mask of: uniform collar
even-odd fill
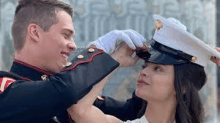
[[[24,62],[18,60],[14,60],[10,71],[11,73],[21,76],[22,78],[26,78],[32,80],[32,81],[41,80],[42,76],[45,75],[49,76],[53,74],[53,73],[46,71],[31,65]]]

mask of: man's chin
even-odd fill
[[[60,72],[60,70],[61,70],[65,67],[66,67],[67,62],[58,62],[58,66],[57,64],[58,68],[53,71],[55,72]]]

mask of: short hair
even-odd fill
[[[62,10],[66,12],[72,17],[73,13],[73,8],[68,4],[62,2],[58,0],[20,0],[18,1],[18,5],[16,8],[14,19],[12,26],[12,34],[14,42],[14,49],[18,51],[22,49],[24,45],[26,36],[27,34],[27,26],[28,28],[29,24],[34,23],[40,26],[44,31],[48,31],[53,24],[55,24],[60,21],[59,20],[57,17],[57,12],[58,12]]]

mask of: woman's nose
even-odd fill
[[[149,74],[149,70],[146,68],[145,68],[141,70],[140,73],[141,76],[148,76]]]

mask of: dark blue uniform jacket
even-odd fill
[[[93,52],[91,52],[87,49],[80,53],[83,57],[76,57],[70,62],[73,63],[67,66],[59,73],[53,73],[46,71],[40,69],[18,60],[14,60],[10,72],[0,71],[0,123],[38,123],[59,122],[63,123],[68,122],[72,122],[67,113],[66,109],[73,104],[77,103],[77,101],[87,94],[95,84],[96,84],[116,68],[118,67],[119,63],[117,62],[108,55],[101,50],[97,49]],[[111,114],[123,120],[132,119],[136,118],[137,113],[140,107],[142,100],[133,95],[133,98],[128,100],[127,102],[118,102],[111,98],[105,98],[105,100],[96,100],[94,105],[100,108],[104,113]]]

